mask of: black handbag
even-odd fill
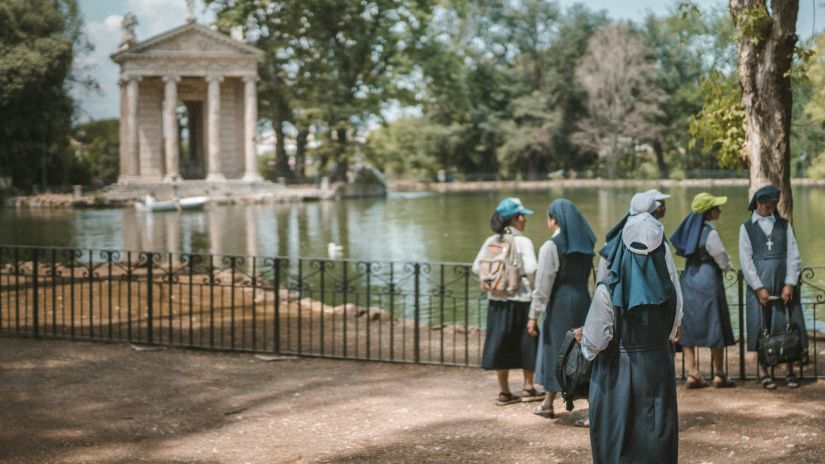
[[[763,329],[758,341],[758,356],[760,364],[766,367],[773,367],[781,363],[798,362],[804,362],[807,357],[807,347],[803,346],[801,333],[798,327],[791,322],[788,306],[783,305],[787,323],[784,331],[774,333],[772,329],[772,314],[767,313],[781,300],[777,297],[771,297],[768,304],[763,307]]]

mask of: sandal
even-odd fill
[[[546,395],[545,393],[538,393],[534,387],[530,389],[523,389],[521,399],[522,402],[529,402],[540,401],[544,399]]]
[[[498,406],[502,406],[517,403],[521,401],[520,397],[515,395],[510,392],[500,392],[498,399],[495,404]]]
[[[554,409],[552,404],[546,404],[542,403],[542,404],[533,409],[532,413],[539,416],[552,419],[555,418]]]
[[[772,377],[763,377],[760,381],[763,388],[770,390],[775,390],[777,387],[775,381]]]
[[[735,383],[729,379],[727,375],[716,375],[713,380],[713,386],[716,388],[731,388],[735,387]]]
[[[689,374],[687,379],[685,385],[687,389],[696,389],[705,388],[709,386],[707,382],[700,376],[692,375],[694,374]]]
[[[585,418],[579,418],[581,419],[577,419],[574,423],[574,426],[579,427],[589,428],[590,427],[590,423],[589,419]]]
[[[799,387],[799,383],[798,379],[794,376],[789,376],[791,377],[787,377],[786,381],[788,389],[789,388],[797,388]]]

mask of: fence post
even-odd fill
[[[153,344],[153,266],[154,252],[146,252],[147,262],[147,279],[146,277],[147,285],[147,321],[148,325],[147,330],[147,344]]]
[[[744,278],[743,273],[740,269],[737,274],[738,298],[739,328],[739,351],[740,373],[740,380],[745,380],[745,354],[746,348],[744,334],[744,326],[745,322],[744,313]]]
[[[414,363],[420,363],[420,271],[421,267],[420,263],[415,263],[414,266]]]
[[[280,354],[280,275],[280,259],[275,257],[273,263],[274,281],[274,295],[275,293],[274,301],[273,334],[274,338],[273,342],[273,350],[275,354]]]
[[[33,249],[32,264],[32,278],[33,296],[32,300],[33,310],[33,336],[38,339],[39,336],[39,287],[38,278],[39,256],[39,249]]]

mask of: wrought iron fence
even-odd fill
[[[484,340],[487,302],[468,263],[385,262],[312,258],[259,257],[34,247],[0,246],[0,332],[25,336],[125,342],[154,345],[350,359],[471,366],[479,366]],[[724,275],[737,344],[725,350],[725,370],[742,379],[757,376],[755,355],[745,351],[744,313],[745,285],[741,274],[731,272]],[[817,366],[821,346],[818,307],[825,304],[825,267],[804,267],[799,284],[809,333],[811,362],[800,374],[817,377],[825,375]],[[710,356],[699,349],[700,366]]]

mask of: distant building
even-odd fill
[[[121,67],[120,89],[120,167],[119,184],[140,184],[198,179],[219,183],[232,179],[254,182],[263,181],[257,171],[256,141],[257,109],[257,65],[263,54],[260,50],[245,43],[196,23],[191,13],[183,25],[138,43],[134,30],[137,20],[129,13],[123,19],[124,37],[119,50],[110,57]]]

